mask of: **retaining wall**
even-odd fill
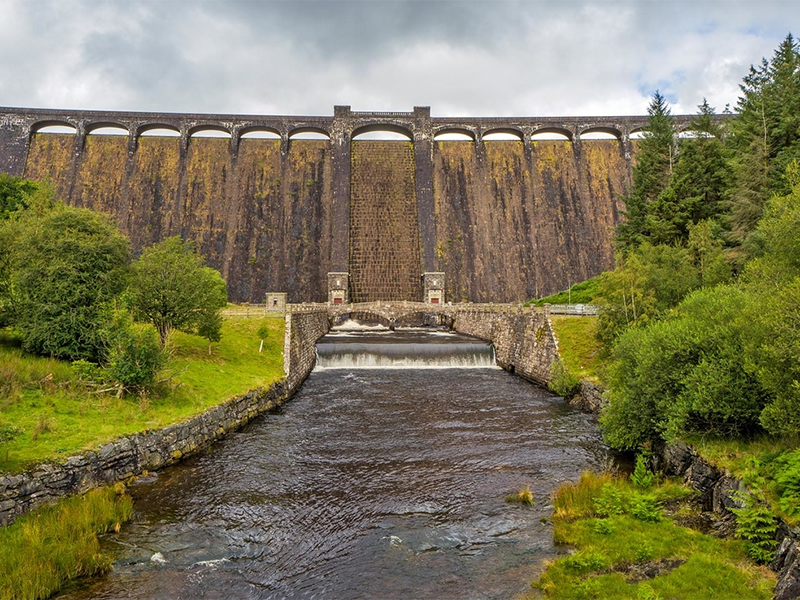
[[[284,350],[286,378],[266,388],[260,388],[232,398],[184,422],[161,429],[128,436],[102,446],[96,450],[71,457],[63,464],[44,464],[27,473],[0,476],[0,525],[7,525],[17,517],[41,505],[54,502],[64,496],[81,493],[95,487],[116,482],[175,463],[209,446],[229,433],[238,429],[257,416],[279,405],[290,398],[315,366],[315,341],[328,331],[327,313],[322,310],[286,314],[286,333]]]
[[[490,309],[465,309],[457,311],[453,329],[458,332],[493,342],[498,365],[505,369],[542,385],[546,385],[551,380],[551,365],[559,358],[558,345],[549,316],[545,313],[521,309],[501,312]]]

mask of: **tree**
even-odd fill
[[[731,177],[726,151],[722,139],[722,127],[713,120],[714,110],[705,100],[700,106],[698,115],[693,118],[689,128],[696,136],[680,140],[678,158],[667,186],[650,206],[646,220],[646,229],[650,234],[651,243],[679,244],[687,241],[690,227],[704,220],[719,219],[725,208],[724,201]]]
[[[4,173],[0,173],[0,221],[8,219],[15,212],[28,206],[27,198],[37,187],[34,182],[15,177]]]
[[[740,87],[742,94],[736,106],[736,118],[731,121],[731,135],[729,139],[732,153],[733,183],[729,197],[731,207],[730,238],[737,243],[746,243],[762,215],[765,203],[774,193],[783,194],[789,191],[783,178],[784,172],[793,159],[800,158],[800,52],[796,41],[790,33],[775,52],[771,60],[763,59],[758,68],[752,66]]]
[[[11,291],[14,308],[13,321],[22,334],[24,348],[30,352],[74,360],[81,359],[96,360],[104,352],[100,332],[107,321],[109,303],[126,287],[129,261],[128,243],[108,217],[88,210],[58,205],[41,215],[29,214],[19,220],[11,255]]]
[[[133,266],[134,278],[130,289],[132,306],[138,318],[151,322],[158,332],[162,347],[166,342],[171,329],[202,335],[211,341],[220,340],[221,323],[220,310],[227,305],[227,294],[225,282],[217,270],[204,266],[203,258],[195,252],[193,243],[177,237],[171,237],[144,250],[140,258]]]
[[[626,205],[625,215],[626,219],[617,227],[617,247],[624,252],[635,247],[650,235],[647,225],[647,217],[651,204],[666,187],[674,167],[677,154],[675,125],[665,98],[656,90],[648,108],[648,125],[643,138],[638,144],[631,191],[623,199]]]

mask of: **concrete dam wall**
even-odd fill
[[[327,272],[349,272],[352,301],[421,300],[423,272],[445,272],[447,301],[512,302],[554,292],[614,266],[611,239],[622,208],[621,197],[629,183],[632,147],[629,134],[646,123],[645,116],[592,119],[466,119],[462,122],[430,117],[428,108],[409,113],[358,113],[337,106],[333,118],[277,117],[236,117],[129,113],[49,112],[31,109],[0,109],[0,171],[51,182],[67,203],[110,213],[137,249],[175,234],[195,241],[209,263],[224,275],[232,302],[262,302],[267,291],[287,291],[289,302],[327,301]],[[352,140],[356,135],[378,129],[407,133],[409,141]],[[520,141],[489,141],[482,138],[492,131],[519,133]],[[156,124],[177,131],[174,138],[141,135]],[[43,133],[38,130],[51,124],[73,125],[75,134]],[[466,132],[471,140],[438,141],[438,132]],[[250,129],[276,132],[276,140],[241,137]],[[563,133],[565,140],[537,141],[531,135],[540,131]],[[227,131],[232,137],[218,138],[194,136],[202,128]],[[618,139],[580,139],[585,131],[612,132]],[[92,135],[92,127],[121,127],[123,135]],[[295,132],[322,132],[331,139],[294,139]]]

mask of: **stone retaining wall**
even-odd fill
[[[457,332],[470,335],[492,342],[495,348],[497,362],[502,368],[545,386],[550,381],[552,364],[559,358],[558,345],[549,316],[545,313],[521,310],[501,312],[483,309],[465,309],[457,311],[453,328]]]
[[[54,502],[61,497],[84,492],[92,488],[119,481],[172,464],[209,446],[229,433],[238,429],[257,416],[279,405],[291,397],[313,368],[315,361],[315,341],[328,331],[327,313],[323,310],[286,314],[286,334],[284,351],[286,378],[267,388],[260,388],[232,398],[187,421],[158,430],[131,435],[104,445],[96,450],[71,457],[63,464],[44,464],[27,473],[0,476],[0,525],[7,525],[17,517],[41,505]]]

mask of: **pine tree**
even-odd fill
[[[729,185],[731,176],[723,141],[723,127],[714,120],[714,109],[704,100],[689,128],[695,136],[680,140],[678,158],[667,187],[649,207],[645,229],[650,232],[649,241],[654,244],[662,243],[671,244],[683,243],[688,239],[690,227],[704,220],[717,219],[724,210],[724,195]]]
[[[737,243],[746,242],[762,215],[765,202],[771,195],[788,193],[788,187],[783,177],[786,167],[793,159],[800,158],[800,52],[796,41],[790,33],[779,46],[771,60],[763,59],[759,67],[752,66],[740,87],[743,95],[739,98],[736,109],[737,117],[732,120],[730,142],[732,152],[733,184],[730,194],[730,238]]]
[[[643,137],[639,143],[636,154],[636,163],[633,169],[633,180],[631,192],[623,199],[626,205],[625,215],[626,220],[619,225],[617,231],[617,247],[624,252],[637,246],[645,239],[651,237],[647,222],[650,206],[667,186],[676,160],[677,150],[675,125],[665,98],[656,90],[648,108],[648,125]]]

